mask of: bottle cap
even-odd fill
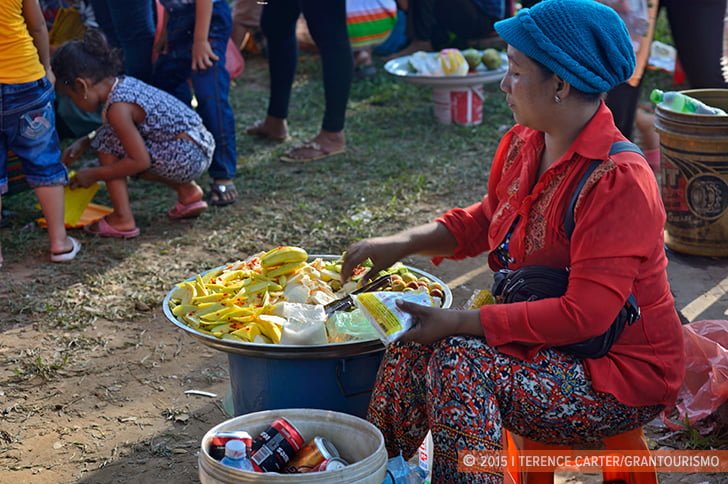
[[[657,104],[661,102],[662,102],[664,95],[663,91],[659,89],[653,89],[653,90],[650,95],[650,99],[653,103]]]
[[[242,441],[238,440],[231,440],[225,443],[225,456],[232,459],[240,459],[246,456],[247,449],[245,445]]]

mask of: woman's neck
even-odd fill
[[[565,105],[562,111],[553,124],[554,128],[545,131],[544,142],[545,143],[539,175],[541,174],[566,153],[569,148],[598,110],[600,106],[600,101],[591,103],[579,102],[578,106],[569,107]]]

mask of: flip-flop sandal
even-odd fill
[[[287,163],[304,163],[323,159],[343,153],[347,150],[343,148],[337,150],[329,151],[325,150],[318,142],[310,141],[293,149],[280,157],[280,161]],[[295,152],[300,152],[306,150],[313,152],[310,156],[294,156]]]
[[[206,199],[208,204],[218,207],[222,207],[230,205],[238,201],[238,193],[235,184],[211,183],[210,188],[210,192],[207,194]],[[225,197],[227,193],[229,196]]]
[[[120,230],[110,225],[104,217],[94,224],[83,227],[85,232],[94,235],[105,237],[125,239],[129,239],[134,238],[140,235],[140,229],[137,227],[127,230]]]
[[[81,248],[81,243],[74,238],[69,236],[68,238],[72,244],[72,248],[68,251],[60,253],[50,253],[50,260],[57,263],[66,262],[73,260],[79,252]]]
[[[278,142],[282,142],[288,139],[288,135],[280,136],[275,136],[268,133],[263,130],[264,121],[258,121],[252,126],[246,129],[246,134],[253,136]]]
[[[188,204],[183,204],[179,201],[166,213],[170,219],[177,220],[197,217],[208,208],[208,204],[203,200],[199,200]]]

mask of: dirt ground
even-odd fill
[[[4,329],[0,343],[0,482],[36,483],[197,482],[197,453],[201,438],[209,428],[227,418],[222,407],[222,398],[228,387],[227,359],[225,354],[207,347],[183,333],[164,319],[160,305],[153,307],[140,306],[128,323],[110,322],[100,317],[93,323],[77,330],[50,330],[31,325],[18,325]],[[679,308],[697,312],[702,297],[704,310],[694,315],[700,319],[725,319],[727,262],[672,256],[670,272]],[[440,277],[452,287],[456,304],[462,304],[475,288],[490,287],[490,277],[481,259],[460,263],[448,262],[437,268],[424,259],[411,263]],[[717,475],[663,474],[661,483],[725,483],[727,478]],[[8,265],[5,277],[34,278],[34,265],[30,263]],[[649,437],[661,445],[669,445],[671,434],[657,426],[648,428]],[[600,482],[596,476],[563,475],[561,482]],[[215,393],[218,398],[185,395],[185,390],[202,390]],[[21,377],[33,371],[34,378]]]

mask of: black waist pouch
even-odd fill
[[[494,274],[494,283],[492,291],[498,302],[507,303],[519,302],[561,297],[565,294],[568,284],[568,270],[541,266],[529,266],[516,270],[501,270]],[[580,358],[599,358],[607,354],[626,326],[632,324],[640,318],[640,311],[635,298],[631,293],[626,303],[608,330],[603,334],[578,343],[562,346],[555,348]]]

